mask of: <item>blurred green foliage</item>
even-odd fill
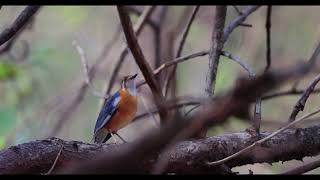
[[[11,63],[4,62],[0,62],[0,80],[5,80],[7,79],[16,77],[18,71],[16,65]]]

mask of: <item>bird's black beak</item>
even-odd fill
[[[137,77],[138,74],[137,73],[133,75],[128,79],[131,80]]]

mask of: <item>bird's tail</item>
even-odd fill
[[[97,131],[94,135],[91,141],[91,143],[104,143],[110,139],[112,137],[110,133],[105,131]]]

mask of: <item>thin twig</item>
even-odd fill
[[[139,118],[146,116],[146,114],[148,114],[150,118],[151,117],[154,121],[156,126],[159,127],[159,124],[154,114],[158,111],[155,111],[151,112],[151,111],[147,106],[145,101],[143,95],[139,95],[141,96],[137,96],[141,99],[142,104],[147,112],[148,113],[145,113],[141,115],[140,116],[140,117],[133,119],[133,121]]]
[[[193,111],[201,106],[201,104],[197,105],[196,105],[193,107],[188,111],[183,115],[186,116],[187,116]]]
[[[180,57],[185,43],[191,26],[199,9],[200,6],[198,5],[199,6],[195,6],[190,17],[189,18],[187,24],[184,29],[182,35],[182,36],[178,44],[179,44],[178,49],[176,54],[176,58],[178,58]],[[165,85],[164,84],[165,90],[165,94],[166,96],[172,79],[173,78],[174,78],[176,74],[176,70],[177,66],[175,64],[171,72],[168,76],[168,78]]]
[[[246,27],[250,27],[250,28],[254,26],[251,24],[244,23],[240,23],[239,26]]]
[[[155,68],[161,65],[162,62],[161,61],[163,45],[163,41],[161,37],[162,37],[163,31],[163,25],[166,18],[166,15],[168,10],[168,6],[163,6],[165,7],[159,7],[160,11],[159,16],[157,16],[157,23],[158,25],[156,29],[155,27],[153,33],[154,31],[155,54],[155,61],[154,66]],[[160,82],[161,77],[157,77],[157,81]]]
[[[292,95],[299,95],[305,92],[305,90],[300,89],[302,90],[300,90],[293,89],[284,91],[280,92],[276,92],[271,94],[269,94],[262,96],[262,100],[268,100],[274,98],[285,96]],[[319,93],[320,91],[320,89],[314,89],[311,93],[311,94],[315,93]]]
[[[96,90],[96,89],[91,82],[91,79],[89,73],[89,67],[88,62],[83,49],[80,46],[76,40],[75,39],[72,43],[76,48],[80,56],[81,61],[83,66],[85,78],[85,82],[90,89],[92,94],[95,96],[106,99],[109,98]]]
[[[46,175],[50,175],[56,166],[57,163],[60,157],[63,150],[63,146],[62,145],[57,155],[53,164],[47,173],[43,174]]]
[[[86,82],[82,82],[80,88],[75,89],[74,87],[71,91],[78,90],[74,93],[76,93],[75,97],[71,100],[67,102],[70,103],[64,108],[57,121],[56,124],[53,129],[49,134],[50,137],[54,135],[59,132],[63,125],[70,117],[74,111],[75,110],[79,107],[85,95],[88,88],[88,86]],[[112,47],[120,37],[120,25],[118,25],[118,29],[117,27],[115,34],[111,37],[113,37],[104,47],[102,52],[90,69],[89,72],[89,80],[92,81],[96,75],[97,74],[97,70],[101,65],[112,48]],[[104,95],[107,96],[108,94]]]
[[[177,97],[177,102],[173,103],[169,102],[166,103],[166,107],[164,107],[168,110],[175,108],[179,108],[187,106],[201,105],[202,104],[202,100],[196,99],[197,98],[192,98],[187,101],[183,102],[179,102],[178,98]],[[147,112],[142,113],[136,116],[132,121],[136,121],[137,120],[145,117],[149,115],[149,113],[155,114],[159,112],[160,111],[156,108],[152,108],[154,109],[150,110]]]
[[[205,56],[209,54],[209,51],[202,51],[194,53],[184,56],[180,57],[163,64],[153,71],[154,75],[157,75],[165,69],[174,65],[185,61],[192,60],[195,58]],[[236,62],[242,67],[249,73],[249,76],[255,76],[255,74],[248,64],[247,64],[237,56],[230,53],[226,51],[221,51],[221,55],[227,57],[227,58]],[[137,83],[138,88],[139,87],[144,84],[145,84],[145,81],[143,80]]]
[[[238,14],[238,15],[242,15],[243,14],[239,9],[237,6],[233,5],[232,7],[233,7]]]
[[[290,122],[294,121],[299,112],[304,110],[304,107],[310,95],[320,80],[320,73],[319,75],[315,77],[311,83],[309,84],[300,98],[295,105],[293,110],[289,118],[288,122]]]
[[[252,68],[246,63],[244,62],[246,61],[241,60],[241,58],[226,51],[221,51],[221,55],[222,55],[236,62],[248,72],[249,76],[254,77],[255,75],[255,74]]]
[[[265,71],[266,71],[270,68],[271,62],[271,31],[270,33],[271,29],[271,20],[272,6],[270,5],[268,6],[267,7],[267,12],[265,28],[266,28],[266,58],[267,66],[266,64]]]
[[[320,109],[318,109],[301,117],[295,121],[292,122],[283,127],[278,130],[274,132],[268,136],[254,143],[238,152],[220,160],[212,162],[207,162],[207,165],[211,166],[215,166],[220,164],[225,163],[225,162],[235,158],[242,154],[251,150],[256,146],[261,144],[265,142],[271,138],[277,135],[285,130],[302,121],[320,112]]]
[[[312,170],[316,169],[316,168],[320,167],[320,159],[318,159],[314,161],[308,163],[292,169],[282,173],[280,174],[287,175],[298,175],[303,174]]]
[[[35,13],[39,10],[40,6],[27,6],[19,15],[15,20],[12,25],[1,32],[0,37],[0,46],[9,40],[16,34],[17,34],[20,29],[30,20]]]
[[[242,15],[241,15],[236,18],[230,23],[229,24],[224,30],[223,38],[223,42],[226,42],[229,36],[233,31],[236,27],[243,23],[250,14],[257,10],[260,6],[250,6],[247,8],[243,11],[242,10]]]
[[[162,100],[163,102],[163,97],[160,86],[158,84],[154,76],[150,66],[146,60],[140,46],[139,46],[136,35],[133,28],[130,18],[125,7],[123,6],[117,6],[117,8],[120,19],[123,29],[127,41],[128,47],[129,47],[134,58],[144,77],[152,92],[155,102],[155,103],[159,109],[159,114],[162,122],[166,120],[166,117],[167,113],[163,107]]]

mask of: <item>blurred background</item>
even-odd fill
[[[89,91],[84,91],[84,96],[77,101],[77,106],[66,112],[70,103],[75,99],[84,80],[84,73],[79,54],[72,44],[73,40],[77,40],[78,44],[84,49],[90,67],[94,64],[107,44],[120,34],[120,38],[115,42],[99,67],[96,75],[92,82],[98,91],[102,92],[109,80],[118,58],[121,45],[126,42],[120,28],[118,15],[115,6],[43,6],[24,30],[16,39],[10,50],[0,54],[0,149],[6,148],[13,145],[30,141],[54,136],[68,140],[76,140],[90,142],[101,102],[101,98],[95,96]],[[320,37],[320,6],[273,6],[272,12],[271,41],[272,64],[270,68],[275,69],[306,60],[310,57]],[[173,59],[181,33],[192,11],[193,6],[157,6],[151,18],[161,24],[161,28],[156,31],[151,25],[145,25],[139,37],[139,41],[146,58],[153,69],[164,62]],[[238,27],[231,35],[225,46],[224,50],[240,57],[250,65],[256,73],[262,72],[266,64],[266,32],[265,27],[266,7],[262,6],[244,21],[253,27]],[[208,67],[208,56],[205,56],[181,63],[177,67],[177,96],[189,96],[200,97],[204,95],[205,80]],[[201,6],[192,25],[181,55],[185,55],[204,50],[208,50],[210,46],[214,11],[214,6]],[[286,122],[299,96],[284,96],[263,101],[262,106],[262,131],[270,131],[278,129]],[[234,85],[235,80],[246,73],[239,65],[225,57],[221,57],[217,76],[216,93],[222,93]],[[246,174],[251,170],[255,173],[277,173],[302,164],[301,160],[270,164],[256,164],[234,168],[233,170]],[[120,131],[122,136],[129,141],[141,136],[148,128],[158,126],[157,116],[148,115],[143,119],[136,121]],[[233,117],[222,125],[209,129],[208,136],[243,131],[249,126],[249,122]],[[2,6],[0,13],[0,32],[7,28],[25,7],[21,6]],[[111,92],[115,92],[120,87],[119,78],[139,71],[130,53],[126,57],[115,84]],[[144,85],[139,90],[139,107],[138,114],[149,111],[154,107],[149,88]],[[316,108],[320,99],[318,95],[314,93],[308,100],[303,114]],[[233,7],[228,5],[226,25],[238,15]],[[138,16],[137,11],[142,12],[144,6],[137,6],[132,9],[131,16],[133,23],[137,22]],[[312,74],[300,81],[296,89],[303,89],[316,74]],[[292,83],[274,91],[288,90],[292,87]],[[309,121],[298,126],[307,127],[317,122]],[[182,111],[186,111],[193,106],[182,107]],[[314,170],[308,173],[320,173],[320,170]],[[305,158],[306,163],[313,158]],[[241,10],[246,6],[237,6]],[[139,79],[143,77],[139,72]]]

